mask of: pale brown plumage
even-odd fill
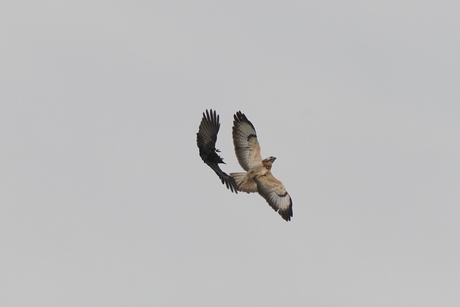
[[[240,165],[247,172],[229,173],[235,180],[239,190],[249,193],[258,192],[261,196],[265,198],[269,205],[280,214],[283,219],[289,221],[293,215],[292,204],[292,200],[290,196],[287,192],[282,182],[276,179],[271,172],[272,165],[276,158],[272,156],[262,160],[259,144],[254,126],[240,110],[234,116],[233,135],[233,139],[236,155]]]

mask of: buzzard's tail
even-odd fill
[[[245,172],[239,172],[235,173],[230,173],[230,175],[235,181],[238,187],[239,191],[241,191],[249,193],[257,192],[257,185],[253,180],[246,176],[248,174]]]

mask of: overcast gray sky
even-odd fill
[[[1,144],[0,189],[0,306],[429,306],[460,306],[460,284],[460,4],[455,1],[6,1],[0,3],[0,138]],[[231,137],[232,115],[241,109],[256,127],[263,157],[277,156],[272,172],[282,180],[294,201],[294,218],[286,223],[258,194],[231,194],[199,157],[195,139],[202,114],[209,107],[220,113],[221,129],[217,145],[225,159],[224,172],[242,171],[234,154]]]

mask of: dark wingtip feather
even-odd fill
[[[281,217],[287,221],[290,221],[293,216],[292,199],[290,199],[290,203],[288,208],[284,210],[279,210],[278,212]]]
[[[242,122],[248,123],[255,131],[255,128],[251,122],[248,119],[245,114],[244,115],[241,111],[237,111],[234,115],[234,126],[239,123],[244,123]]]

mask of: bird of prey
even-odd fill
[[[233,192],[238,193],[238,189],[234,179],[226,173],[221,170],[218,164],[221,163],[225,164],[222,157],[217,154],[219,150],[214,147],[217,140],[217,135],[220,129],[219,116],[211,109],[209,112],[203,113],[203,117],[199,127],[199,130],[197,134],[197,144],[200,156],[205,163],[212,168],[217,175],[218,175],[222,182],[229,189]]]
[[[280,214],[283,219],[289,222],[293,215],[292,204],[292,200],[290,196],[287,192],[282,182],[276,179],[271,172],[272,165],[276,158],[272,156],[262,160],[260,147],[254,126],[240,110],[234,115],[233,132],[233,139],[236,155],[239,163],[246,172],[229,173],[237,182],[238,190],[249,193],[258,192],[268,203],[272,208]]]

